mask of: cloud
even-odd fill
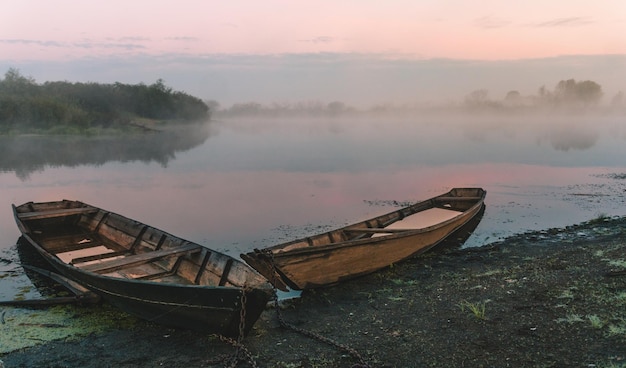
[[[539,23],[531,24],[531,26],[538,27],[572,27],[585,26],[596,22],[590,17],[568,17],[566,18],[558,18],[551,20]]]
[[[64,48],[73,48],[92,49],[99,48],[114,49],[135,50],[143,49],[147,48],[143,45],[135,43],[109,42],[95,42],[88,40],[77,42],[69,43],[45,40],[15,39],[0,39],[0,43],[20,45],[31,46],[33,45],[45,47]]]
[[[126,37],[122,37],[115,39],[111,39],[109,40],[114,40],[120,42],[132,41],[135,42],[150,41],[150,38],[146,37],[136,36],[124,36]]]
[[[35,40],[25,39],[0,39],[0,43],[11,44],[34,45],[49,47],[63,47],[66,45],[64,44],[59,42],[53,41]]]
[[[298,41],[303,42],[312,43],[315,44],[330,43],[334,41],[334,39],[333,37],[325,36],[320,36],[310,39],[302,39]]]
[[[200,40],[196,37],[182,36],[179,36],[175,37],[167,37],[164,39],[168,40],[179,41],[190,42],[194,42]]]
[[[74,47],[88,49],[100,48],[109,49],[115,49],[134,50],[147,49],[144,45],[128,43],[109,43],[87,42],[79,42],[71,44]]]
[[[489,29],[502,28],[507,26],[511,24],[511,21],[495,17],[488,15],[490,16],[485,16],[478,18],[474,20],[474,26],[485,29]]]

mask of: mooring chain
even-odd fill
[[[317,333],[304,329],[298,327],[285,321],[280,310],[278,299],[278,295],[275,285],[274,287],[274,292],[273,296],[277,318],[282,327],[290,329],[303,335],[317,340],[339,349],[347,353],[360,362],[352,366],[352,368],[370,368],[370,367],[360,354],[355,349]],[[264,252],[269,259],[272,270],[272,285],[276,284],[277,273],[274,261],[274,256],[271,250],[265,250]]]
[[[243,353],[249,365],[254,368],[259,368],[253,357],[252,353],[242,344],[237,342],[237,340],[218,334],[211,335],[215,337],[221,341],[229,344],[233,346],[237,351],[233,354],[222,354],[215,358],[207,361],[208,364],[212,364],[223,363],[226,368],[232,368],[236,367],[241,359],[239,358],[240,353]]]
[[[241,292],[240,303],[241,305],[240,310],[239,333],[236,341],[240,344],[243,339],[245,334],[246,311],[247,297],[247,293],[252,290],[245,282]]]
[[[252,289],[245,283],[241,290],[242,294],[241,293],[240,304],[241,304],[239,317],[240,317],[238,334],[237,339],[230,338],[220,334],[213,335],[222,341],[231,345],[235,348],[235,352],[231,356],[230,355],[211,362],[216,363],[221,361],[225,363],[225,368],[235,368],[238,364],[240,360],[240,355],[243,354],[251,367],[258,368],[258,366],[251,352],[243,345],[242,341],[245,335],[245,321],[246,313],[247,293]]]

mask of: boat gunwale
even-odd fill
[[[86,270],[60,259],[53,250],[44,247],[45,235],[55,235],[45,230],[56,224],[56,220],[51,222],[44,220],[53,217],[61,218],[61,222],[78,215],[77,220],[83,221],[82,216],[92,216],[91,220],[97,220],[99,214],[106,216],[113,213],[97,207],[97,212],[87,215],[69,211],[66,216],[60,215],[59,206],[63,206],[65,202],[70,202],[69,206],[86,206],[93,207],[82,202],[64,200],[36,203],[30,202],[20,205],[19,211],[35,210],[35,205],[41,204],[44,209],[47,204],[55,212],[54,216],[31,220],[42,221],[43,238],[38,239],[36,231],[28,219],[23,220],[18,217],[18,207],[13,204],[13,213],[22,237],[18,242],[28,243],[56,271],[101,296],[105,301],[139,318],[170,326],[213,333],[239,339],[249,334],[275,292],[274,288],[264,276],[241,260],[232,256],[190,241],[124,216],[116,214],[123,221],[128,221],[157,231],[174,243],[193,244],[211,254],[217,254],[225,258],[218,261],[230,266],[235,262],[241,274],[232,280],[238,284],[220,284],[204,284],[172,282],[141,279],[130,277],[119,277]],[[215,265],[215,275],[226,274],[231,267]],[[82,226],[75,226],[68,230],[82,230]],[[198,266],[204,269],[208,265],[204,261]]]
[[[477,213],[480,208],[484,203],[486,196],[486,191],[483,189],[481,195],[472,206],[451,218],[423,228],[410,228],[400,232],[396,232],[383,236],[362,238],[311,246],[307,246],[281,251],[281,249],[293,244],[307,241],[307,239],[327,236],[327,234],[354,229],[359,229],[359,226],[407,209],[432,202],[441,197],[447,197],[450,191],[441,195],[422,201],[395,211],[389,212],[357,223],[309,237],[302,238],[289,242],[264,249],[267,251],[272,251],[272,257],[277,258],[283,258],[298,255],[328,252],[343,248],[359,246],[378,243],[431,232],[456,222],[461,218],[473,212]],[[414,213],[409,216],[437,207],[434,206]],[[256,251],[257,254],[264,251]],[[360,229],[369,229],[360,227]],[[471,188],[474,189],[482,189],[480,188]]]
[[[242,289],[244,286],[206,285],[176,283],[172,284],[152,280],[129,278],[122,278],[88,270],[63,261],[30,236],[30,230],[26,231],[22,231],[21,235],[27,239],[29,243],[38,249],[38,253],[45,253],[45,258],[50,262],[54,262],[60,267],[70,270],[75,270],[78,272],[88,274],[92,277],[134,284],[149,284],[165,286],[170,286],[178,288],[201,289]],[[71,202],[83,205],[86,208],[90,208],[107,213],[118,216],[125,220],[134,221],[151,229],[157,230],[169,238],[195,245],[203,249],[229,257],[247,267],[255,277],[254,278],[255,284],[245,286],[248,287],[257,288],[261,290],[272,290],[271,284],[266,280],[264,276],[244,262],[232,256],[217,251],[194,242],[192,242],[157,228],[129,218],[119,214],[101,209],[83,202],[63,199],[59,201],[41,202],[42,203],[58,203]],[[21,219],[18,215],[17,208],[36,203],[31,201],[18,206],[12,204],[14,216],[19,225],[23,226],[28,230],[28,226],[23,222],[36,219]],[[74,216],[82,214],[68,213],[67,216]],[[146,262],[153,263],[156,261]]]

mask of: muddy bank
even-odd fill
[[[626,218],[601,219],[580,225],[518,235],[480,248],[460,249],[442,249],[388,268],[380,272],[329,288],[304,293],[301,298],[285,304],[281,310],[284,321],[353,349],[372,367],[626,367]],[[170,329],[141,321],[137,321],[122,328],[113,328],[84,337],[63,339],[8,353],[0,357],[7,367],[221,367],[234,352],[233,347],[213,337],[188,331]],[[275,311],[266,311],[243,343],[259,367],[349,367],[360,362],[347,352],[280,326]],[[251,366],[245,359],[238,366]]]

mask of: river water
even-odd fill
[[[463,246],[479,246],[519,232],[565,226],[605,215],[626,215],[626,119],[622,116],[580,116],[550,117],[457,117],[305,119],[230,119],[151,134],[110,138],[44,137],[0,137],[0,299],[11,299],[18,293],[31,296],[30,283],[21,270],[15,244],[20,236],[11,213],[11,204],[64,199],[76,199],[140,221],[232,255],[327,230],[392,210],[395,202],[412,202],[441,194],[453,187],[484,187],[487,191],[486,209],[481,222]]]

